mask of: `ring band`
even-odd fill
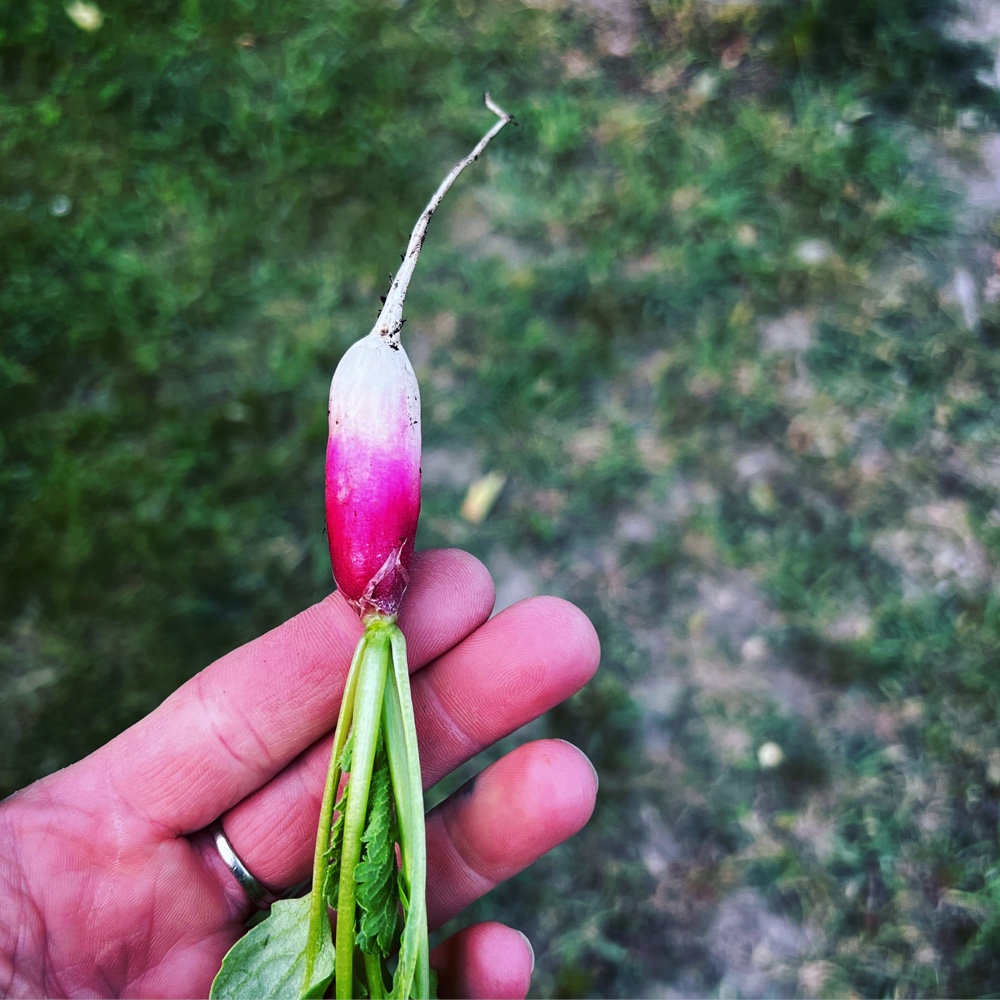
[[[250,901],[261,909],[265,909],[281,897],[266,889],[245,866],[226,837],[220,820],[215,823],[209,831],[220,856]]]

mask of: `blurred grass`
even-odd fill
[[[997,590],[1000,312],[987,302],[972,328],[945,290],[960,263],[988,279],[1000,219],[960,225],[961,199],[918,148],[962,153],[961,115],[996,116],[996,98],[976,81],[988,54],[941,39],[944,5],[908,0],[717,5],[685,0],[614,6],[123,1],[88,35],[57,6],[33,0],[0,12],[0,451],[0,793],[75,760],[137,718],[204,664],[320,597],[329,585],[320,496],[326,385],[340,352],[370,326],[380,290],[428,193],[485,124],[478,96],[487,88],[521,120],[462,181],[434,226],[409,304],[409,348],[423,383],[427,452],[422,545],[465,545],[499,571],[501,592],[553,590],[578,602],[597,623],[606,654],[599,679],[524,735],[557,734],[583,745],[603,776],[598,810],[588,830],[474,909],[525,928],[537,951],[536,989],[546,995],[988,995],[1000,992],[997,828],[1000,774]],[[468,482],[490,469],[510,477],[494,512],[474,530],[457,515]],[[765,768],[764,743],[780,746],[782,762]]]

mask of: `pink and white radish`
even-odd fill
[[[444,179],[418,220],[374,328],[344,354],[331,380],[325,497],[327,528],[333,574],[339,589],[366,624],[349,671],[336,729],[317,835],[312,886],[308,899],[275,902],[271,916],[243,937],[228,954],[212,987],[212,996],[287,996],[290,986],[303,997],[322,997],[333,980],[337,998],[351,998],[362,986],[370,998],[431,996],[426,899],[426,849],[420,764],[404,637],[395,622],[408,581],[420,508],[421,452],[420,399],[416,377],[400,341],[404,299],[432,217],[453,182],[512,118],[486,96],[486,105],[499,120]],[[398,957],[389,988],[386,983],[391,955],[398,942]],[[335,942],[331,944],[330,907],[337,911]],[[364,971],[354,968],[356,949],[363,955]]]
[[[486,105],[500,119],[467,156],[457,164],[443,181],[414,226],[401,267],[392,283],[373,331],[346,351],[332,379],[329,409],[329,440],[326,471],[326,516],[333,574],[339,588],[364,617],[370,614],[395,615],[407,583],[420,505],[420,401],[418,383],[400,340],[403,323],[403,303],[431,219],[453,182],[511,119],[486,95]]]
[[[406,587],[420,507],[421,471],[420,395],[416,378],[397,331],[383,334],[377,330],[352,346],[342,358],[331,383],[329,410],[329,439],[326,464],[326,521],[333,574],[339,588],[363,618],[373,615],[396,616]]]

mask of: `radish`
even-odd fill
[[[325,497],[332,572],[339,588],[366,625],[350,666],[336,729],[318,829],[311,891],[305,898],[275,902],[269,917],[246,934],[228,953],[212,987],[212,997],[276,997],[297,990],[301,997],[322,997],[333,981],[337,998],[358,996],[362,988],[370,998],[432,996],[426,904],[426,849],[421,774],[404,638],[395,621],[408,581],[420,506],[421,444],[419,387],[401,341],[403,303],[431,218],[454,181],[512,118],[486,95],[485,104],[499,118],[471,152],[449,172],[420,216],[373,330],[345,353],[331,380]],[[329,908],[337,910],[335,941],[331,939]],[[388,962],[398,946],[398,956],[390,983]],[[363,955],[363,968],[355,968],[355,950]]]

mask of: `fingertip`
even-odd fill
[[[419,589],[433,583],[450,590],[455,598],[463,602],[484,622],[492,612],[495,601],[495,585],[488,568],[475,555],[460,549],[432,549],[415,554],[411,584]]]
[[[564,638],[575,655],[585,681],[589,681],[597,671],[601,656],[601,648],[599,636],[593,624],[586,614],[573,604],[560,598],[550,597],[545,599],[559,609],[557,617],[564,631]]]
[[[598,771],[593,763],[587,754],[570,742],[561,738],[557,738],[554,742],[562,743],[576,753],[586,764],[591,772],[593,783],[593,796],[596,802],[596,796],[599,789],[600,780]]]
[[[459,931],[431,953],[431,964],[439,976],[439,993],[441,997],[494,998],[523,998],[527,995],[534,966],[534,954],[531,944],[523,933],[499,923],[489,922],[474,925]]]
[[[577,607],[569,601],[553,596],[541,596],[526,599],[514,605],[497,615],[500,620],[504,615],[514,613],[521,617],[524,622],[551,639],[551,646],[560,650],[562,660],[574,669],[577,682],[580,688],[591,679],[599,666],[601,654],[600,639],[590,619]]]
[[[400,612],[399,623],[414,654],[413,663],[419,665],[441,654],[489,619],[495,600],[495,591],[492,578],[483,563],[472,555],[457,548],[421,551],[414,556],[410,584]]]
[[[509,755],[522,770],[519,776],[513,770],[511,775],[521,786],[533,788],[538,801],[545,804],[550,815],[554,818],[553,829],[559,828],[560,841],[573,835],[586,825],[594,811],[599,780],[596,769],[588,757],[576,746],[563,739],[543,739],[524,745]]]
[[[428,815],[428,870],[439,874],[428,898],[432,927],[460,911],[467,903],[520,871],[583,828],[593,814],[596,801],[596,779],[592,765],[577,748],[559,739],[544,739],[520,746],[480,773],[464,790],[460,790]]]

